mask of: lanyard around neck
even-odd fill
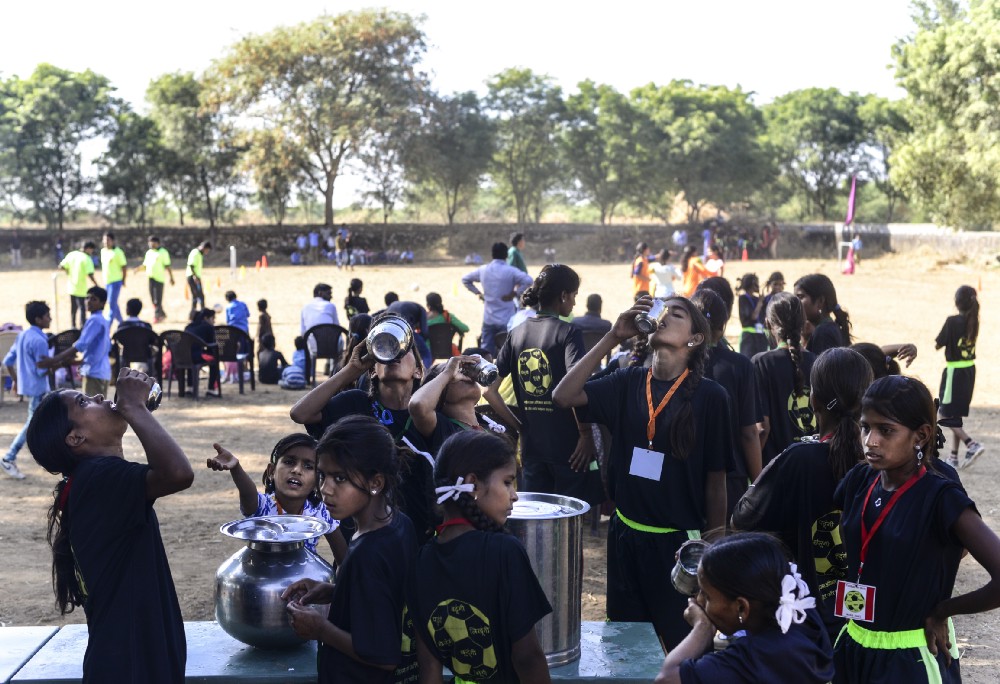
[[[917,471],[897,490],[896,494],[881,512],[869,531],[865,522],[865,513],[874,489],[880,478],[878,473],[869,488],[862,511],[861,522],[861,531],[862,543],[860,553],[860,562],[858,571],[859,581],[864,565],[870,541],[897,502],[902,498],[903,494],[918,482],[926,473],[926,467],[921,465]]]
[[[647,436],[650,449],[655,435],[655,419],[664,409],[669,402],[676,391],[690,373],[689,369],[685,369],[683,373],[676,379],[668,391],[654,410],[652,398],[651,384],[653,372],[651,367],[646,378],[646,396],[649,413],[649,419],[647,425]]]

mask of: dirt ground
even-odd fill
[[[921,252],[861,262],[856,276],[840,276],[835,262],[814,260],[731,263],[726,274],[732,281],[750,267],[764,280],[772,270],[781,270],[790,286],[798,276],[817,271],[828,273],[836,284],[841,305],[850,312],[857,340],[881,343],[914,342],[920,355],[907,373],[923,379],[935,393],[943,364],[943,353],[933,351],[933,341],[945,318],[953,312],[952,295],[959,284],[982,285],[982,325],[978,348],[978,382],[968,431],[987,446],[988,454],[961,477],[987,523],[997,529],[1000,512],[1000,494],[994,485],[1000,473],[1000,308],[989,302],[1000,295],[1000,273],[940,262],[934,254]],[[210,620],[213,616],[213,581],[216,568],[241,545],[217,532],[221,524],[239,517],[237,493],[228,475],[209,471],[203,465],[216,440],[240,456],[255,480],[263,470],[269,450],[278,438],[296,429],[287,412],[301,394],[263,385],[241,397],[234,386],[225,385],[222,399],[167,398],[157,414],[194,462],[197,476],[191,489],[155,504],[185,620]],[[390,289],[421,304],[429,291],[440,292],[448,309],[474,329],[465,344],[471,347],[481,319],[481,304],[458,283],[468,266],[419,267],[361,267],[350,273],[327,267],[275,267],[232,277],[228,269],[207,269],[208,302],[224,304],[224,290],[233,289],[251,306],[253,331],[256,327],[256,299],[268,298],[279,347],[290,359],[302,305],[309,299],[315,282],[332,283],[339,309],[350,277],[362,277],[372,309],[380,308],[383,294]],[[55,609],[50,583],[50,553],[45,541],[45,517],[55,479],[34,464],[26,448],[17,459],[26,480],[0,479],[0,554],[4,559],[3,580],[0,584],[0,625],[62,624],[85,621],[82,609],[62,619]],[[1000,657],[1000,612],[955,618],[967,682],[994,682]],[[52,302],[54,284],[50,270],[0,271],[0,321],[23,322],[23,304],[30,299],[42,298]],[[579,266],[583,282],[576,311],[583,313],[586,294],[599,291],[604,298],[606,319],[627,307],[630,295],[626,264]],[[605,570],[604,523],[598,536],[586,535],[583,619],[603,620]],[[25,420],[27,405],[8,395],[0,407],[0,444],[5,449]],[[180,277],[176,287],[168,287],[164,303],[170,317],[159,329],[182,328],[188,306]],[[983,584],[988,576],[974,560],[967,557],[960,569],[955,593],[963,593]],[[135,277],[123,291],[122,299],[139,296],[150,313],[145,277]],[[60,277],[56,331],[69,326],[68,300]],[[126,457],[140,462],[144,457],[132,433],[126,436]],[[738,336],[738,321],[727,331]]]

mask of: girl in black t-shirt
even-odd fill
[[[758,533],[740,533],[718,541],[705,551],[698,569],[700,590],[696,598],[690,599],[684,616],[693,628],[683,641],[667,655],[655,683],[660,684],[691,684],[724,682],[728,684],[759,684],[775,682],[793,682],[797,684],[826,683],[834,674],[831,643],[814,609],[815,600],[779,541],[767,535]],[[730,642],[726,650],[710,653],[716,631],[731,634],[745,629],[747,636]]]
[[[89,637],[83,663],[83,682],[170,683],[185,681],[186,643],[181,613],[153,507],[154,500],[189,488],[194,477],[190,461],[174,440],[145,407],[153,381],[143,373],[125,367],[117,377],[117,403],[67,390],[47,394],[35,411],[27,428],[27,444],[36,462],[50,473],[64,476],[56,486],[49,516],[48,539],[53,551],[53,586],[60,611],[65,614],[82,605],[86,614]],[[122,437],[130,426],[143,446],[147,465],[124,460]]]
[[[752,360],[754,367],[761,399],[763,417],[761,430],[762,462],[764,466],[793,443],[815,432],[815,420],[809,401],[809,390],[807,381],[815,355],[800,348],[802,326],[805,322],[801,302],[790,293],[780,292],[773,295],[767,309],[766,320],[773,339],[777,342],[777,349],[756,355]]]
[[[349,284],[349,289],[344,304],[344,309],[346,314],[349,319],[358,314],[368,314],[370,310],[366,299],[361,296],[363,285],[362,279],[352,278]]]
[[[866,461],[849,471],[834,495],[834,505],[842,509],[841,529],[847,554],[847,583],[838,588],[836,604],[849,620],[835,647],[836,683],[942,682],[948,684],[961,681],[952,615],[976,613],[1000,607],[1000,541],[982,519],[959,483],[944,475],[935,458],[945,439],[937,427],[934,402],[928,389],[918,380],[903,376],[887,376],[874,382],[864,394],[860,424]],[[956,574],[965,549],[990,575],[989,583],[963,596],[952,597]]]
[[[557,406],[584,408],[580,419],[605,424],[611,435],[611,494],[617,506],[609,528],[608,551],[607,612],[610,620],[652,623],[667,647],[674,647],[688,630],[681,615],[685,599],[664,580],[674,563],[674,554],[684,541],[724,526],[726,505],[726,463],[733,448],[726,390],[703,375],[710,335],[708,324],[701,312],[685,297],[669,298],[649,340],[654,355],[651,369],[628,368],[587,383],[603,357],[621,341],[638,334],[635,317],[649,312],[653,299],[644,296],[619,316],[613,327],[567,374],[553,392]]]
[[[412,641],[412,634],[405,634],[405,584],[418,545],[412,523],[394,504],[400,465],[391,434],[371,416],[349,416],[330,426],[317,446],[318,463],[323,499],[333,519],[352,519],[357,531],[349,546],[348,556],[338,571],[336,585],[304,578],[290,585],[282,595],[288,602],[289,621],[299,637],[319,640],[318,671],[320,684],[333,682],[386,683],[409,676],[396,669],[415,670],[415,651],[402,649]],[[312,609],[309,604],[330,604],[328,617]]]
[[[946,367],[942,374],[939,397],[941,425],[952,430],[954,439],[949,462],[962,468],[968,467],[985,451],[985,447],[968,435],[963,426],[963,418],[968,416],[975,383],[976,342],[979,330],[979,305],[976,289],[963,285],[955,293],[955,304],[960,314],[948,318],[936,339],[936,349],[945,348]],[[965,442],[967,449],[964,459],[959,463],[957,458],[960,442]]]
[[[422,682],[441,682],[442,663],[465,682],[492,681],[508,683],[545,683],[551,680],[534,625],[552,609],[533,571],[524,548],[516,538],[505,533],[504,526],[515,502],[517,465],[510,441],[484,432],[465,431],[449,437],[441,447],[435,469],[435,486],[445,515],[436,537],[420,549],[410,577],[407,597],[416,632],[417,650]]]
[[[844,621],[834,616],[834,598],[838,582],[846,576],[846,558],[840,532],[840,510],[833,505],[834,492],[844,475],[863,459],[858,423],[861,413],[862,396],[873,380],[869,362],[857,352],[846,348],[835,348],[821,354],[811,369],[811,403],[819,429],[819,436],[792,445],[771,461],[737,505],[732,517],[733,528],[773,533],[787,545],[818,604],[817,608],[834,640]]]
[[[829,348],[847,346],[851,344],[851,324],[848,313],[838,303],[835,287],[828,276],[821,274],[810,274],[799,279],[794,286],[795,295],[802,304],[807,323],[803,330],[803,342],[807,350],[817,355]]]
[[[524,490],[557,494],[589,500],[596,498],[588,493],[589,466],[595,459],[595,447],[591,426],[578,420],[573,410],[556,407],[552,400],[552,391],[568,370],[584,356],[583,334],[576,326],[562,321],[559,317],[571,315],[581,280],[572,268],[560,264],[545,266],[522,295],[522,305],[538,310],[537,316],[526,320],[512,330],[497,357],[498,381],[512,375],[514,392],[522,419],[520,427]],[[491,405],[503,405],[496,382],[485,394]],[[517,420],[511,415],[507,420]]]
[[[741,327],[741,333],[739,343],[739,352],[749,358],[768,349],[768,345],[762,322],[765,301],[760,292],[759,281],[755,273],[746,273],[740,280],[736,291],[742,291],[739,297],[739,315]]]

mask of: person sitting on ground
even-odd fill
[[[282,370],[289,365],[287,361],[280,352],[275,350],[275,337],[271,334],[266,334],[260,341],[260,348],[258,352],[258,381],[263,384],[278,384],[282,374]]]
[[[596,332],[602,334],[609,332],[612,326],[611,322],[601,317],[603,301],[600,295],[595,293],[588,296],[586,302],[586,313],[582,316],[573,319],[572,324],[584,332]]]
[[[143,307],[142,301],[137,298],[132,298],[127,301],[126,306],[126,317],[118,326],[118,331],[132,327],[144,327],[151,330],[152,326],[149,323],[141,320],[139,316]]]
[[[305,375],[307,359],[306,358],[306,345],[303,336],[297,336],[294,341],[296,350],[293,354],[292,363],[284,367],[282,371],[281,378],[278,383],[281,388],[286,389],[304,389],[306,385]]]

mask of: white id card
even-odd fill
[[[664,459],[663,453],[638,447],[634,447],[630,467],[629,474],[660,482]]]
[[[835,603],[835,615],[841,618],[864,622],[873,622],[876,591],[875,586],[852,583],[841,580],[837,584]]]

